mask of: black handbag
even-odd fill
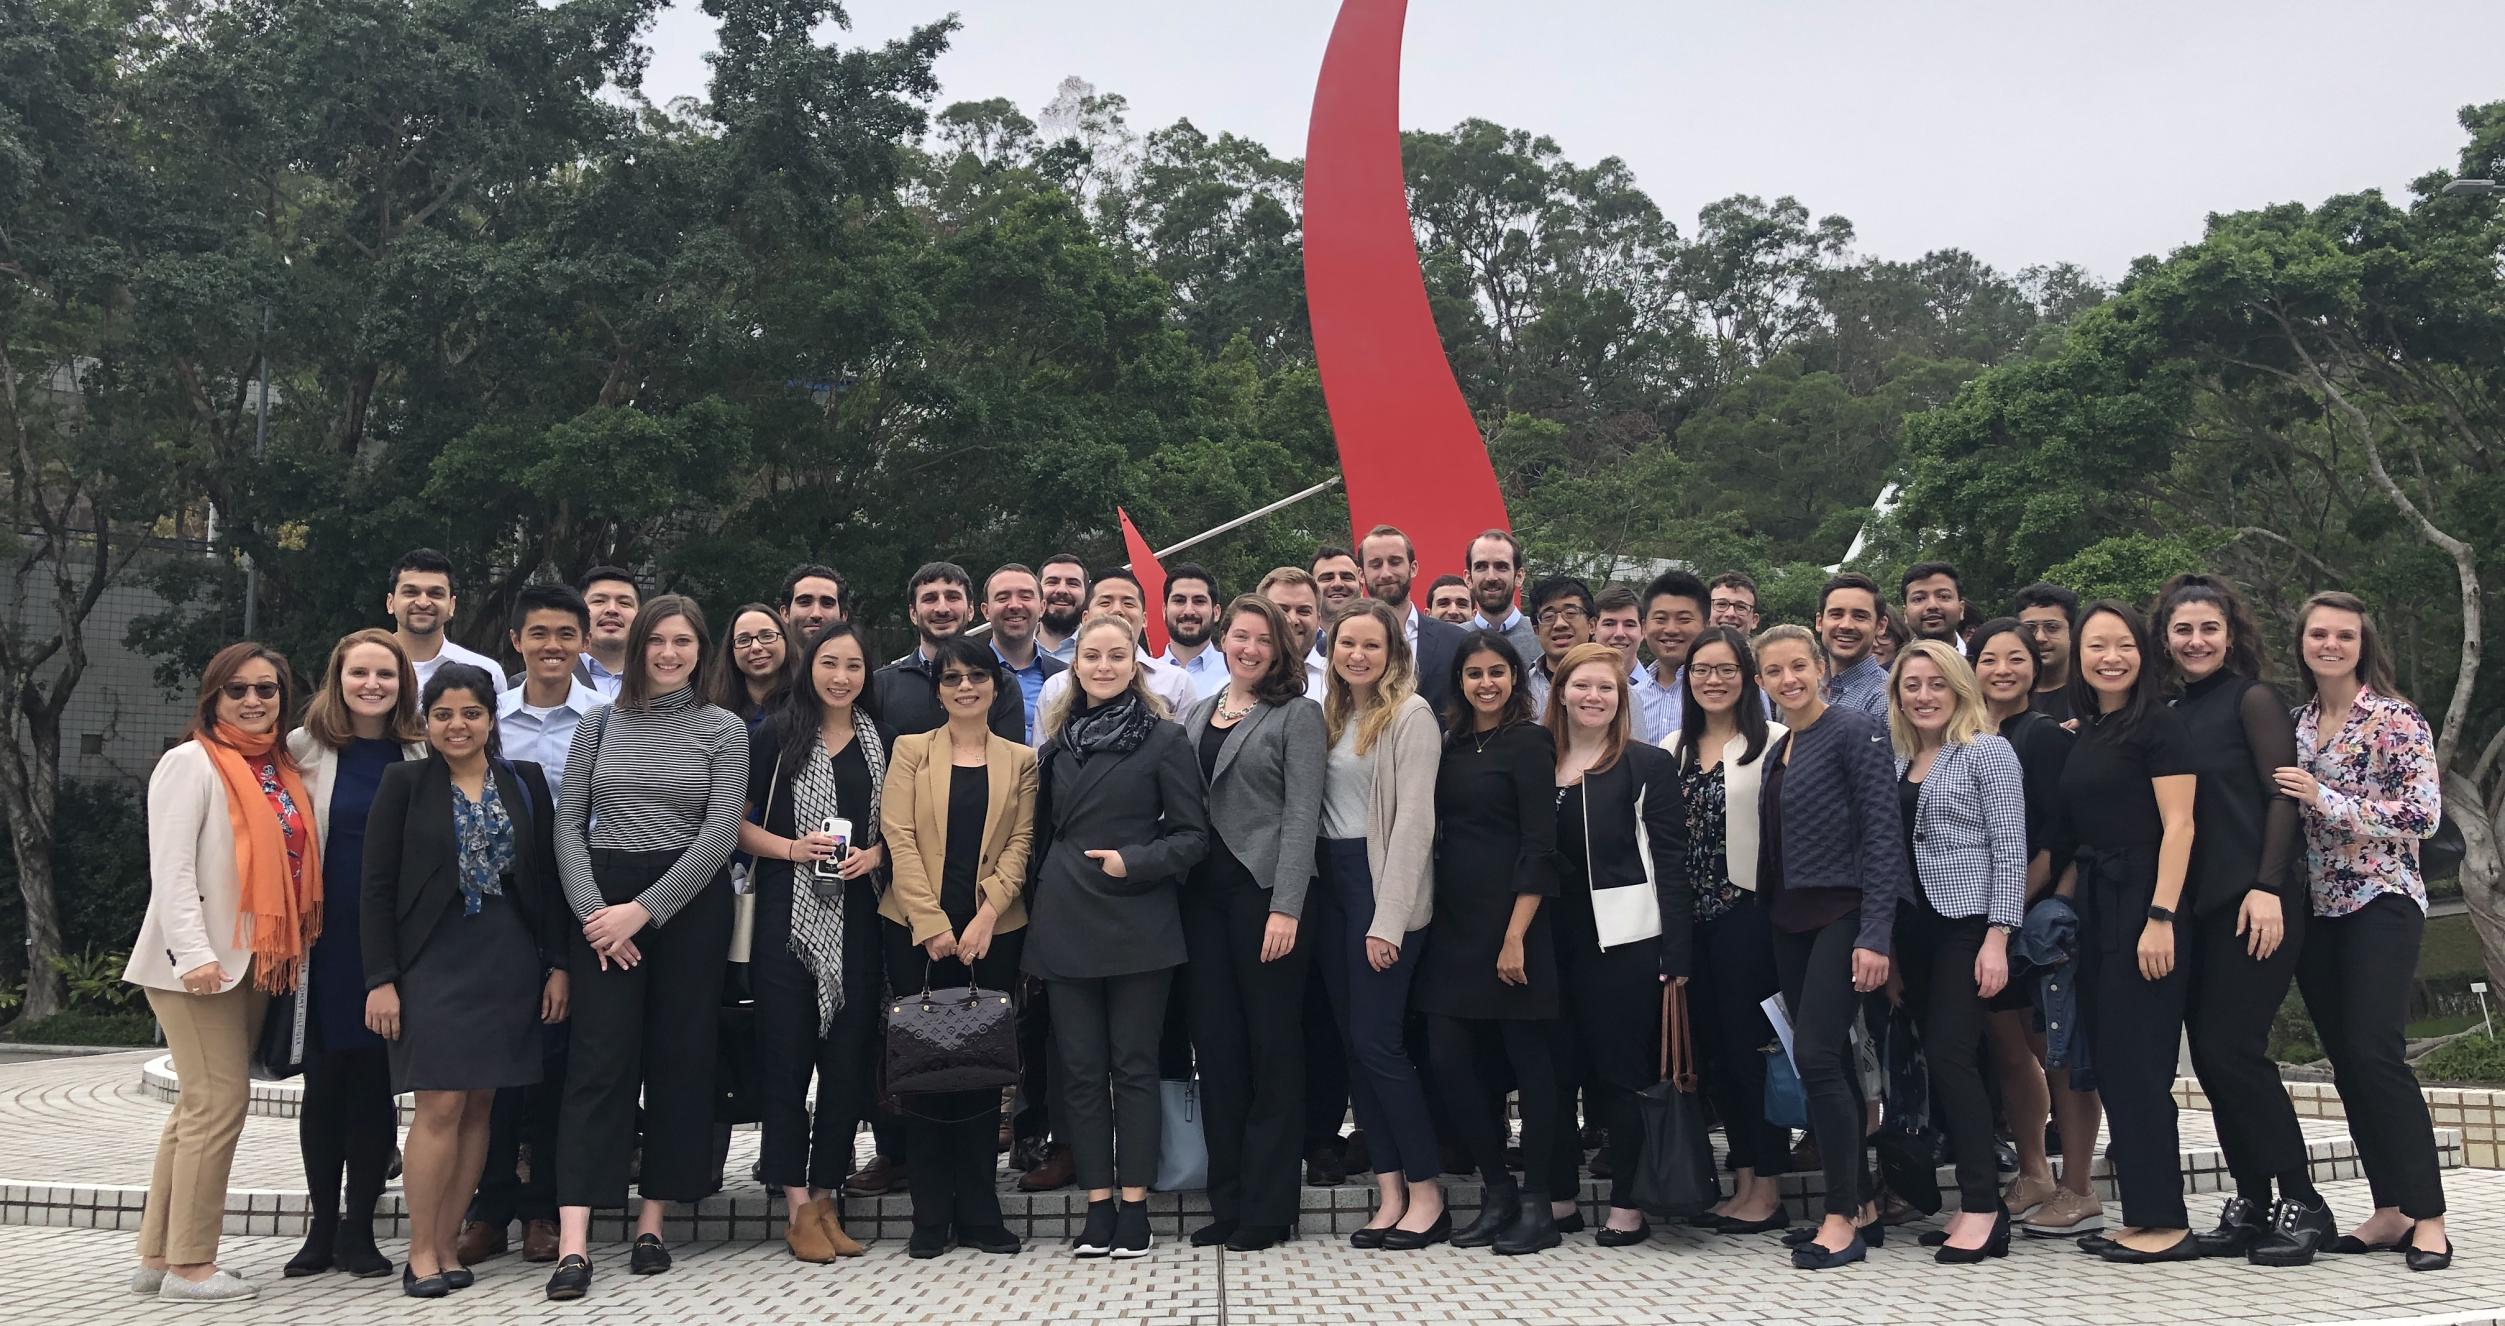
[[[295,988],[270,999],[251,1057],[248,1074],[253,1081],[283,1081],[300,1075],[315,1051],[315,1035],[310,1016],[309,982],[310,961],[303,963]]]
[[[1639,1094],[1644,1140],[1643,1156],[1633,1185],[1637,1207],[1658,1218],[1694,1216],[1711,1208],[1721,1196],[1719,1173],[1699,1094],[1684,986],[1673,982],[1664,986],[1660,1061],[1661,1080]]]
[[[886,1091],[892,1095],[997,1090],[1017,1084],[1020,1076],[1014,1005],[1009,993],[973,986],[932,989],[926,962],[925,985],[919,993],[891,998],[886,1011],[883,1074]]]

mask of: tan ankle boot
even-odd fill
[[[835,1255],[848,1257],[864,1255],[865,1246],[847,1234],[842,1226],[835,1202],[831,1197],[813,1200],[802,1213],[814,1223]]]
[[[813,1206],[804,1206],[788,1223],[785,1237],[787,1246],[796,1259],[812,1263],[825,1263],[835,1260],[837,1251],[827,1236],[823,1224],[818,1220]]]

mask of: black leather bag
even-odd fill
[[[925,986],[919,993],[890,998],[885,1016],[884,1084],[889,1095],[997,1090],[1017,1084],[1020,1079],[1015,1010],[1009,993],[974,986],[933,990],[926,967]]]
[[[1661,1079],[1638,1095],[1644,1142],[1640,1169],[1633,1179],[1633,1194],[1638,1208],[1658,1218],[1683,1218],[1709,1210],[1721,1195],[1714,1151],[1704,1115],[1694,1063],[1685,987],[1670,983],[1663,988],[1660,1066]]]

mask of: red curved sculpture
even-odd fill
[[[1462,572],[1469,538],[1490,527],[1508,527],[1504,503],[1481,435],[1444,355],[1428,302],[1405,194],[1398,115],[1399,68],[1406,0],[1344,0],[1322,65],[1309,126],[1303,204],[1305,279],[1317,362],[1335,434],[1355,534],[1382,523],[1400,526],[1415,542],[1420,584],[1444,572]]]

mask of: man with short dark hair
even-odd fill
[[[1045,680],[1066,666],[1040,649],[1036,640],[1041,597],[1036,574],[1022,564],[1012,562],[997,569],[985,581],[983,611],[991,626],[990,639],[996,656],[1017,681],[1024,710],[1028,744],[1033,744],[1040,695]]]
[[[1639,674],[1634,687],[1638,701],[1639,735],[1648,742],[1661,743],[1683,723],[1683,677],[1688,651],[1696,636],[1709,624],[1710,600],[1706,585],[1692,573],[1674,568],[1655,577],[1644,590],[1644,633],[1655,657],[1651,667]]]
[[[805,563],[791,569],[784,578],[779,605],[794,653],[805,649],[809,640],[828,623],[847,620],[846,587],[839,573],[832,568],[821,564]]]
[[[1735,570],[1716,576],[1709,584],[1709,619],[1711,625],[1727,627],[1753,637],[1760,621],[1758,588],[1752,577]]]
[[[1067,665],[1073,648],[1072,636],[1083,618],[1088,598],[1088,578],[1084,564],[1075,554],[1064,552],[1051,555],[1039,568],[1041,607],[1036,634],[1039,649]]]
[[[1625,666],[1622,692],[1627,709],[1630,738],[1650,742],[1659,740],[1653,730],[1658,718],[1657,687],[1639,657],[1646,633],[1643,601],[1631,585],[1614,584],[1604,587],[1595,599],[1593,618],[1593,640],[1618,652]]]
[[[1872,654],[1885,620],[1886,606],[1877,584],[1864,574],[1848,572],[1835,575],[1821,588],[1816,629],[1828,658],[1830,673],[1826,686],[1828,702],[1863,712],[1884,725],[1887,719],[1887,671]]]
[[[1371,596],[1391,607],[1403,619],[1404,631],[1411,649],[1417,693],[1426,698],[1441,722],[1454,699],[1452,664],[1464,633],[1459,627],[1425,616],[1409,598],[1415,570],[1414,545],[1405,533],[1392,525],[1377,525],[1359,543],[1360,564]]]
[[[1515,605],[1523,581],[1522,548],[1519,539],[1507,530],[1490,528],[1474,538],[1467,549],[1466,566],[1475,612],[1471,627],[1494,631],[1507,637],[1527,661],[1539,653],[1538,631],[1529,617]]]
[[[1899,586],[1907,624],[1914,638],[1939,640],[1964,653],[1962,634],[1965,614],[1961,580],[1953,566],[1945,562],[1920,562],[1906,569]]]
[[[623,686],[627,638],[640,607],[640,587],[628,570],[609,565],[597,565],[584,572],[573,585],[584,603],[588,616],[585,643],[577,678],[606,699],[614,700]],[[518,674],[512,685],[521,685]]]
[[[385,611],[395,620],[395,634],[412,667],[420,688],[445,661],[458,662],[481,668],[502,689],[504,673],[494,660],[452,641],[446,634],[457,609],[452,564],[444,554],[431,548],[419,548],[404,554],[391,566]]]
[[[1317,584],[1326,621],[1365,594],[1364,579],[1357,556],[1350,549],[1327,543],[1317,548],[1309,569]]]
[[[1479,614],[1470,601],[1470,582],[1455,575],[1435,576],[1435,583],[1426,587],[1426,615],[1440,622],[1449,622],[1467,631],[1477,631]]]
[[[1539,655],[1525,660],[1526,674],[1520,679],[1535,712],[1543,709],[1556,665],[1570,649],[1593,638],[1594,597],[1586,581],[1570,576],[1550,576],[1532,584],[1528,597],[1528,608],[1539,633]]]
[[[918,635],[915,649],[877,670],[872,679],[881,719],[899,736],[936,730],[946,721],[932,679],[932,652],[935,645],[964,631],[972,615],[970,577],[961,565],[938,560],[919,567],[907,585],[907,614]],[[988,719],[991,730],[1008,740],[1022,742],[1027,738],[1024,702],[1018,688],[997,686]]]
[[[2078,594],[2066,587],[2048,582],[2034,583],[2016,593],[2013,612],[2027,632],[2038,662],[2038,676],[2030,707],[2063,723],[2074,717],[2067,692],[2071,671],[2071,634],[2080,602]]]
[[[1195,701],[1225,688],[1228,679],[1223,654],[1211,646],[1221,605],[1218,585],[1210,571],[1198,563],[1182,562],[1166,569],[1165,601],[1162,607],[1169,645],[1160,661],[1182,672],[1189,684],[1191,698]]]
[[[1148,688],[1168,705],[1168,718],[1178,718],[1192,702],[1191,682],[1178,668],[1147,652],[1144,644],[1147,607],[1142,586],[1126,566],[1098,570],[1093,576],[1086,618],[1108,615],[1123,618],[1132,628],[1138,664],[1147,677]],[[1073,682],[1066,669],[1046,679],[1038,709],[1039,718]]]
[[[1255,592],[1278,608],[1286,620],[1291,636],[1291,649],[1305,660],[1308,697],[1320,702],[1323,696],[1324,667],[1315,643],[1321,636],[1322,621],[1318,586],[1309,572],[1292,566],[1281,566],[1263,576]]]

